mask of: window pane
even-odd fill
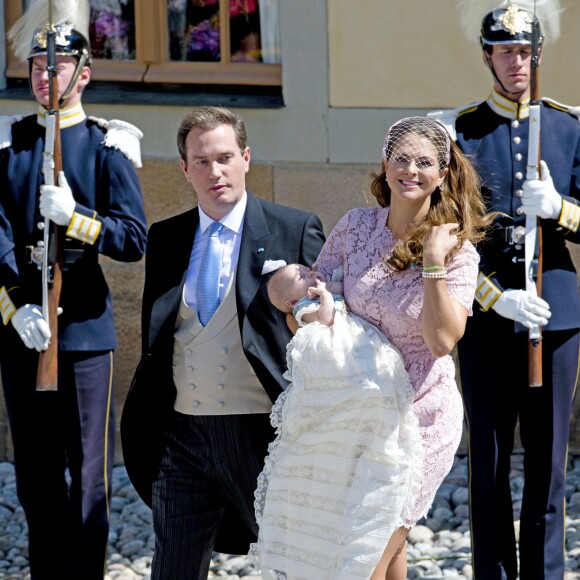
[[[90,0],[91,11],[89,28],[92,54],[94,58],[114,60],[135,60],[135,22],[134,0]]]
[[[168,12],[169,49],[170,61],[181,61],[219,62],[221,58],[220,25],[220,0],[167,0]],[[253,62],[280,63],[278,24],[278,0],[228,0],[230,23],[230,61],[235,62]]]
[[[230,20],[230,35],[231,57],[232,62],[261,62],[278,64],[281,62],[279,44],[279,0],[229,0]]]
[[[169,55],[171,61],[188,61],[219,62],[221,53],[220,47],[219,0],[168,0]]]
[[[230,20],[230,35],[231,57],[232,62],[262,62],[262,57],[261,46],[259,5],[258,0],[229,0]]]

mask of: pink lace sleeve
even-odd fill
[[[472,315],[472,309],[477,279],[479,259],[479,255],[471,242],[466,241],[447,266],[447,279],[446,279],[449,296],[468,310],[469,315]]]
[[[334,270],[340,266],[344,266],[345,258],[345,235],[348,230],[351,212],[347,212],[337,223],[329,235],[314,265],[321,273],[330,278]]]

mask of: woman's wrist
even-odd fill
[[[422,261],[423,267],[440,266],[445,267],[445,256],[438,255],[434,254],[424,254]]]
[[[423,257],[422,261],[424,266],[445,266],[445,258],[446,254],[440,250],[435,248],[423,248]]]

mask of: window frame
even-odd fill
[[[135,31],[136,53],[134,61],[118,61],[102,59],[93,59],[91,79],[96,81],[137,82],[156,84],[168,83],[184,85],[217,85],[282,86],[282,65],[278,64],[230,62],[229,0],[219,0],[220,8],[221,52],[223,56],[221,62],[196,62],[186,61],[178,62],[168,60],[167,0],[135,0]],[[28,65],[18,60],[8,45],[7,49],[6,78],[28,78]],[[5,25],[7,31],[22,14],[23,2],[6,2],[5,7]],[[152,38],[159,41],[150,42]]]

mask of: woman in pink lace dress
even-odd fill
[[[424,452],[420,490],[411,497],[406,521],[392,536],[372,576],[372,580],[397,580],[406,578],[405,539],[409,529],[428,512],[437,489],[450,469],[461,437],[463,412],[461,399],[455,381],[455,369],[450,353],[464,332],[466,317],[470,314],[474,297],[479,259],[473,244],[481,240],[493,216],[485,215],[476,171],[450,139],[445,129],[435,121],[420,117],[410,117],[399,121],[388,130],[383,149],[383,172],[373,180],[371,188],[381,207],[352,209],[338,223],[329,236],[315,266],[328,277],[339,266],[344,266],[344,294],[351,311],[380,329],[402,354],[414,394],[412,409],[418,420]]]

